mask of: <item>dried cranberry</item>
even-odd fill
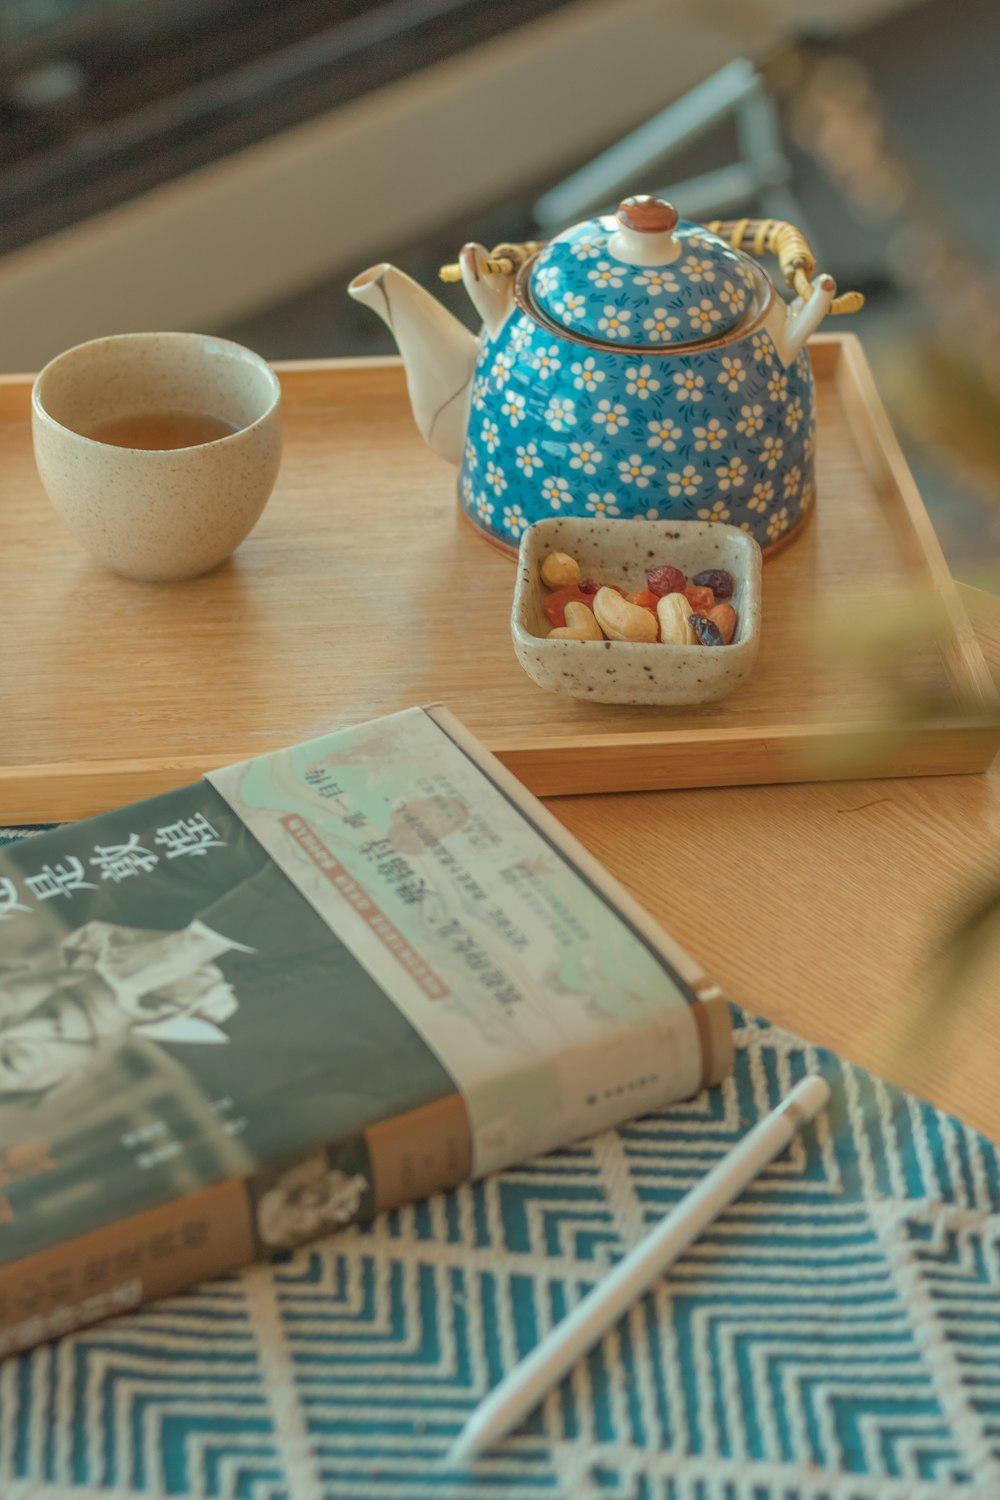
[[[712,569],[701,572],[691,580],[696,585],[707,587],[711,589],[716,599],[727,599],[732,596],[734,589],[734,581],[732,576],[728,571],[721,569]]]
[[[588,595],[594,595],[598,590],[598,585],[593,581],[588,579],[580,581],[577,586],[581,594]]]
[[[682,592],[686,583],[686,576],[681,570],[671,565],[664,565],[647,572],[647,581],[650,592],[658,597],[662,597],[672,593]]]
[[[721,646],[725,644],[723,636],[717,625],[712,621],[698,614],[692,614],[689,618],[690,624],[694,630],[700,644],[707,646]]]
[[[711,588],[691,584],[685,587],[683,592],[694,612],[706,616],[716,602]]]
[[[565,626],[565,605],[569,602],[580,602],[592,608],[593,600],[576,585],[569,585],[548,593],[542,602],[543,611],[553,627],[560,628]]]

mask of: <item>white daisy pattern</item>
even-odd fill
[[[541,491],[543,498],[552,510],[559,510],[561,506],[569,502],[571,497],[568,481],[560,476],[549,476],[543,480]]]
[[[536,352],[532,361],[532,365],[542,379],[546,381],[553,377],[562,366],[557,345],[553,343],[546,348],[539,348]]]
[[[550,265],[543,265],[536,269],[534,277],[534,285],[539,294],[545,297],[550,296],[560,281],[560,273],[558,267]]]
[[[794,499],[799,490],[802,480],[802,471],[798,465],[793,465],[785,474],[783,480],[783,499],[787,501]]]
[[[620,290],[623,284],[621,266],[613,264],[607,260],[597,261],[596,267],[587,272],[588,279],[594,283],[598,289],[605,290],[611,289]]]
[[[554,297],[566,327],[594,329],[601,315],[620,326],[597,334],[604,343],[590,348],[516,311],[497,338],[481,337],[475,360],[472,421],[465,441],[459,487],[462,508],[478,527],[515,544],[522,529],[547,515],[642,517],[651,510],[663,521],[686,515],[740,526],[767,548],[797,522],[813,490],[814,419],[809,364],[800,358],[785,370],[764,328],[729,342],[721,340],[695,352],[677,349],[677,341],[691,338],[703,313],[734,307],[744,292],[741,267],[716,259],[714,284],[691,282],[680,262],[708,258],[709,248],[692,238],[669,268],[618,265],[605,244],[595,254],[574,260],[568,241],[553,259],[562,269]],[[608,292],[586,275],[600,263],[616,272],[624,286]],[[707,316],[711,339],[726,324]],[[668,277],[679,285],[679,293],[668,290]]]
[[[593,356],[589,356],[580,362],[574,362],[571,366],[571,372],[574,376],[573,383],[576,389],[592,393],[605,379],[605,372],[596,367],[596,362]]]
[[[677,388],[674,393],[679,401],[689,401],[693,403],[703,399],[705,393],[704,389],[705,381],[704,376],[696,374],[689,370],[684,373],[679,372],[675,373],[673,379]]]
[[[714,417],[708,420],[706,426],[696,426],[693,430],[695,438],[695,450],[701,452],[708,450],[715,451],[719,450],[728,435],[727,429],[722,426],[718,418]]]
[[[635,484],[638,489],[648,487],[650,478],[655,472],[654,466],[650,464],[644,464],[640,454],[631,454],[628,459],[619,461],[618,468],[621,481],[626,484]]]
[[[602,238],[592,238],[577,242],[571,248],[572,255],[580,261],[591,259],[603,253],[607,247],[607,241]]]
[[[696,333],[710,332],[714,324],[722,320],[723,313],[710,298],[702,298],[696,306],[689,307],[688,314],[692,324],[692,331]]]
[[[488,460],[486,468],[485,480],[487,484],[491,485],[498,498],[509,485],[503,469],[492,460]]]
[[[555,306],[555,310],[568,326],[583,317],[586,309],[586,302],[583,296],[573,293],[567,293]]]
[[[493,363],[492,380],[497,390],[502,390],[510,377],[513,361],[509,351],[499,350]]]
[[[721,362],[721,368],[716,378],[730,394],[737,394],[747,377],[742,360],[738,357],[724,356]]]
[[[692,465],[688,464],[680,473],[671,473],[667,474],[668,492],[673,497],[683,496],[689,498],[695,495],[702,482],[702,477]]]
[[[561,431],[566,427],[575,425],[577,419],[574,399],[567,397],[557,397],[553,396],[548,403],[545,414],[545,419],[549,426],[557,431]]]
[[[703,282],[710,283],[715,282],[715,267],[712,259],[695,255],[688,255],[679,268],[692,284],[698,285]]]
[[[760,431],[764,424],[764,410],[762,404],[741,405],[741,419],[736,425],[736,430],[749,437]]]
[[[776,404],[781,404],[787,400],[788,390],[788,377],[783,371],[775,369],[769,377],[767,387],[769,397]]]
[[[774,485],[769,481],[760,481],[754,485],[751,497],[748,503],[749,509],[762,514],[766,512],[773,502],[775,494]]]
[[[718,301],[732,313],[737,314],[741,311],[746,299],[744,288],[737,288],[728,278],[717,291]]]
[[[629,324],[631,313],[629,309],[619,309],[611,305],[606,305],[603,310],[603,315],[598,321],[598,329],[610,339],[620,339],[625,340],[631,337],[631,330]]]
[[[608,435],[614,436],[625,427],[629,425],[629,420],[624,403],[611,403],[608,399],[603,399],[598,402],[597,410],[592,413],[592,422],[602,426]]]
[[[763,438],[762,447],[759,457],[764,467],[772,472],[782,460],[784,453],[784,441],[779,437],[768,435]]]
[[[534,471],[542,466],[542,459],[538,453],[536,443],[532,441],[525,445],[518,445],[516,449],[516,463],[528,479],[536,472]]]
[[[643,269],[640,273],[633,277],[633,285],[642,288],[650,298],[677,294],[680,290],[680,285],[674,273],[668,269],[652,267]]]
[[[626,390],[628,394],[637,396],[639,400],[645,401],[654,393],[660,389],[660,381],[653,376],[651,367],[647,362],[638,366],[626,368]]]
[[[751,339],[751,347],[754,359],[756,363],[764,362],[768,364],[772,363],[774,357],[769,339],[761,333],[754,333]]]
[[[769,539],[775,540],[787,530],[789,521],[789,512],[787,506],[782,506],[772,514],[768,520],[767,531]]]
[[[503,507],[503,528],[515,536],[519,536],[529,523],[519,503]]]
[[[506,416],[511,426],[516,428],[524,418],[526,402],[524,396],[515,392],[508,392],[501,408],[502,415]]]
[[[674,451],[683,434],[682,429],[667,417],[647,422],[647,427],[650,435],[647,441],[647,446],[654,449],[662,449],[666,451]]]
[[[718,479],[718,488],[723,491],[742,486],[746,479],[748,471],[747,466],[740,457],[731,457],[718,466],[715,471]]]
[[[658,307],[653,309],[652,315],[643,321],[643,330],[651,343],[670,341],[673,336],[673,330],[680,326],[680,321],[678,317],[671,315],[665,307]]]
[[[570,460],[570,467],[574,469],[580,469],[588,475],[593,475],[596,471],[597,464],[602,461],[603,454],[590,444],[573,442],[569,445],[572,456]]]

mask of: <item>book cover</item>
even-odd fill
[[[728,1009],[719,991],[537,801],[443,709],[412,709],[213,773],[196,784],[0,850],[0,1353],[16,1349],[305,1241],[372,1213],[553,1148],[691,1094],[729,1069]]]

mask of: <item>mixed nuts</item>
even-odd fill
[[[546,556],[540,567],[542,581],[550,591],[542,605],[551,626],[549,638],[685,645],[721,646],[733,642],[739,619],[730,601],[734,591],[734,577],[724,569],[710,569],[699,573],[689,580],[679,568],[667,563],[647,571],[647,587],[633,594],[615,585],[603,585],[582,578],[578,562],[568,554],[554,551]]]

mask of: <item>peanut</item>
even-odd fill
[[[598,624],[607,638],[614,641],[631,642],[655,642],[657,638],[657,624],[652,612],[642,606],[632,604],[614,589],[603,587],[594,596],[593,610]]]
[[[579,565],[573,557],[561,552],[554,552],[547,555],[541,564],[541,579],[548,588],[553,589],[574,585],[579,582],[581,575]]]
[[[603,640],[603,633],[591,609],[583,603],[571,601],[565,605],[564,615],[567,623],[565,627],[554,628],[548,633],[550,638],[577,640]]]
[[[659,620],[661,641],[668,644],[685,645],[696,645],[697,641],[694,630],[690,623],[691,604],[683,593],[672,593],[659,598],[657,605],[657,616]]]

